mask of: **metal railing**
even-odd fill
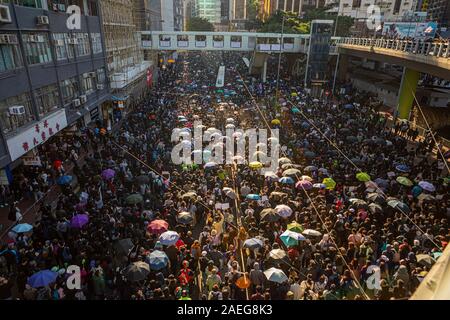
[[[430,56],[450,59],[450,42],[446,41],[438,42],[426,41],[419,39],[407,40],[363,38],[342,38],[337,40],[337,45],[352,45],[372,47],[394,50],[414,54]]]

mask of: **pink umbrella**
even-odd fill
[[[80,229],[84,227],[83,226],[87,224],[89,220],[89,216],[86,214],[77,214],[79,215],[75,215],[71,220],[71,227]]]
[[[105,169],[101,174],[102,178],[106,180],[108,180],[112,179],[115,175],[115,171],[111,169]]]
[[[301,180],[297,182],[295,186],[297,187],[295,188],[309,190],[313,188],[313,184],[310,181],[306,180]]]
[[[160,234],[168,230],[168,224],[166,221],[162,220],[154,220],[148,225],[147,229],[150,233],[155,234]]]

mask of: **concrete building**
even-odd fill
[[[143,97],[147,88],[146,75],[150,67],[150,62],[143,59],[143,51],[140,47],[137,32],[144,23],[140,18],[140,12],[134,12],[133,0],[100,0],[100,5],[103,21],[103,26],[106,48],[106,52],[107,64],[112,95],[110,100],[106,102],[102,105],[102,111],[105,122],[105,126],[109,129],[123,117],[127,110]]]
[[[184,18],[183,13],[183,5],[182,0],[160,0],[161,15],[162,31],[183,31],[183,27],[184,23],[183,22]]]
[[[102,33],[102,20],[99,15],[98,0],[71,1],[71,4],[78,4],[81,11],[80,25],[73,24],[77,29],[72,30],[66,26],[70,16],[66,12],[66,1],[57,1],[49,2],[45,1],[27,2],[27,7],[20,5],[21,1],[15,1],[15,5],[3,0],[0,3],[1,18],[0,23],[0,86],[0,168],[18,165],[25,154],[35,151],[38,146],[65,129],[74,126],[84,126],[102,117],[99,106],[109,98],[104,45]]]
[[[210,22],[214,24],[221,24],[221,0],[193,0],[192,5],[192,17],[199,17],[207,19]]]
[[[427,18],[430,20],[438,22],[440,25],[448,27],[450,26],[450,0],[428,0],[427,13]]]

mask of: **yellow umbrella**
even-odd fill
[[[301,178],[301,180],[306,180],[312,182],[313,180],[310,176],[304,175],[302,175]]]
[[[362,182],[366,182],[371,181],[371,179],[370,175],[365,172],[360,172],[356,174],[356,178],[360,181]]]
[[[293,222],[287,225],[287,230],[288,230],[295,232],[300,233],[304,230],[303,229],[302,225],[295,221],[293,221]]]
[[[406,177],[402,176],[398,176],[396,179],[396,181],[400,184],[404,185],[405,186],[413,186],[413,182],[409,179]]]
[[[335,188],[336,184],[336,182],[331,178],[325,178],[322,183],[326,186],[326,188],[331,190]]]
[[[280,125],[281,123],[279,119],[273,119],[271,122],[272,125]]]
[[[292,91],[291,96],[295,97],[299,95],[295,92],[293,92]]]
[[[249,167],[252,169],[261,169],[263,167],[262,163],[258,161],[254,161],[254,162],[249,163]]]

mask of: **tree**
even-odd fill
[[[207,32],[210,31],[214,31],[214,27],[212,23],[210,23],[207,19],[199,17],[192,17],[187,23],[187,31],[203,31]]]

